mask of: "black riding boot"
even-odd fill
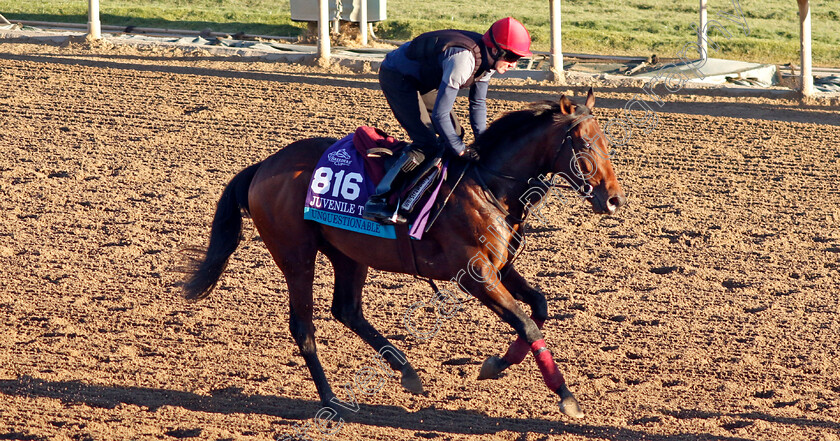
[[[425,155],[419,150],[408,146],[397,159],[377,186],[374,195],[370,196],[364,207],[363,218],[374,221],[390,224],[398,224],[405,223],[406,219],[398,213],[399,207],[391,208],[388,203],[391,193],[399,187],[396,183],[403,180],[399,179],[404,173],[409,173],[423,162]]]

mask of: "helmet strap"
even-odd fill
[[[491,41],[494,47],[495,51],[495,60],[515,61],[521,57],[512,52],[502,48],[496,40],[494,36],[492,26],[488,32]]]
[[[495,39],[492,26],[491,27],[488,31],[489,36],[495,50],[496,55],[495,57],[497,60],[502,58],[504,51],[499,45]]]

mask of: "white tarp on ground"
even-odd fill
[[[709,58],[705,60],[699,60],[692,62],[667,65],[660,69],[646,72],[641,74],[633,75],[634,78],[645,78],[664,77],[670,74],[679,72],[687,77],[689,82],[712,84],[719,84],[732,83],[742,85],[751,85],[768,86],[776,84],[776,65],[762,64],[714,58]]]

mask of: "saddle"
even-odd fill
[[[319,160],[311,178],[304,205],[304,219],[338,228],[389,239],[395,239],[404,236],[419,240],[430,225],[429,220],[433,210],[442,181],[446,174],[446,163],[439,158],[431,158],[420,165],[417,172],[397,196],[409,222],[407,235],[397,232],[393,226],[378,223],[362,217],[365,202],[374,191],[377,184],[382,180],[395,152],[399,152],[409,144],[397,140],[374,128],[361,126],[352,134],[347,135],[327,149]]]
[[[395,155],[400,152],[409,144],[403,141],[398,140],[379,129],[366,126],[361,126],[356,129],[353,138],[353,143],[354,147],[361,155],[364,161],[367,174],[372,179],[374,186],[378,184],[384,176],[388,168],[393,162]]]
[[[377,128],[361,126],[354,133],[353,142],[354,146],[364,159],[366,171],[373,181],[374,185],[378,184],[392,165],[401,151],[410,144],[403,141],[399,141]],[[423,158],[418,166],[414,168],[412,177],[403,186],[399,191],[392,192],[390,203],[395,204],[400,200],[400,210],[407,218],[413,212],[417,204],[430,189],[443,172],[442,161],[443,163],[442,151],[434,158]]]

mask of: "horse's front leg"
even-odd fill
[[[547,387],[561,397],[559,404],[560,409],[564,414],[576,418],[580,418],[584,416],[578,402],[568,388],[563,377],[555,363],[551,354],[547,347],[540,329],[536,322],[525,313],[518,305],[504,283],[489,284],[485,282],[493,279],[485,274],[484,278],[468,280],[466,284],[462,284],[462,288],[464,287],[483,303],[496,313],[502,320],[511,325],[533,354]]]
[[[504,268],[499,272],[503,275],[502,282],[504,286],[515,298],[524,302],[530,306],[532,312],[531,318],[540,330],[547,319],[547,304],[544,293],[532,287],[511,265]],[[531,350],[529,343],[519,335],[509,346],[505,354],[501,356],[490,356],[482,365],[478,378],[479,380],[497,378],[505,370],[512,365],[521,363]]]

